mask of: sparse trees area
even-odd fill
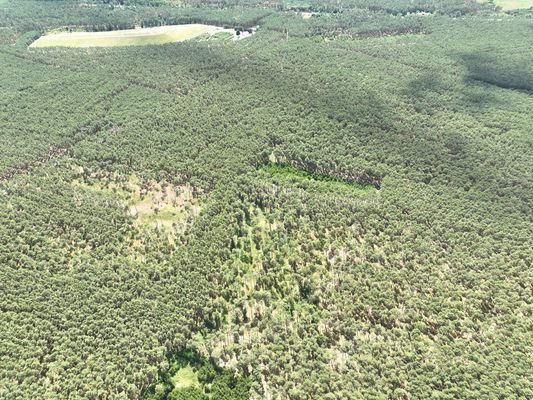
[[[528,12],[501,13],[491,5],[468,1],[231,1],[0,1],[0,375],[0,399],[72,398],[103,399],[369,399],[531,398],[531,304],[532,126],[531,19]],[[102,29],[194,22],[247,28],[259,25],[256,35],[241,41],[193,41],[158,46],[88,49],[27,49],[33,37],[51,29]],[[134,175],[144,196],[151,197],[149,182],[166,182],[158,189],[188,187],[201,212],[183,212],[187,220],[172,241],[163,230],[146,225],[128,209],[120,195]],[[189,366],[199,382],[182,388],[175,379]],[[103,177],[116,179],[116,186],[92,184]]]

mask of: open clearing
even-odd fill
[[[533,7],[533,0],[495,0],[495,4],[499,6],[504,10],[518,9],[523,8],[528,8]]]
[[[189,185],[174,186],[165,182],[143,181],[133,174],[128,177],[124,176],[112,176],[100,175],[96,173],[85,177],[80,174],[79,178],[71,182],[74,187],[105,194],[118,198],[127,210],[129,215],[134,219],[134,225],[141,229],[155,229],[166,234],[170,244],[174,243],[176,236],[185,232],[200,212],[200,201],[195,195],[195,190]]]
[[[533,7],[533,0],[494,0],[494,4],[501,7],[504,11],[516,9],[526,9],[532,7]],[[487,2],[486,0],[483,2]]]
[[[101,47],[132,46],[162,44],[189,40],[205,34],[211,35],[223,32],[227,32],[236,35],[235,29],[226,29],[215,26],[199,24],[186,24],[184,25],[173,25],[149,28],[145,28],[99,32],[70,32],[52,33],[42,36],[32,43],[30,47],[38,48],[49,47]]]
[[[180,389],[191,387],[200,387],[197,375],[194,371],[192,367],[189,365],[179,369],[177,373],[171,378],[173,384],[175,388]]]
[[[312,173],[287,165],[271,163],[260,167],[259,169],[273,176],[295,183],[308,181],[323,185],[324,184],[330,187],[335,187],[347,189],[363,194],[368,194],[375,193],[376,189],[372,184],[352,182],[332,176]]]

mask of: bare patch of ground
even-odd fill
[[[107,193],[120,199],[128,213],[134,220],[134,224],[140,229],[154,229],[166,234],[170,243],[174,243],[176,236],[183,233],[193,222],[200,212],[199,194],[197,190],[189,185],[173,185],[167,182],[158,182],[153,180],[143,181],[134,174],[127,176],[112,175],[96,173],[88,173],[80,167],[76,167],[79,178],[72,183],[75,187]]]

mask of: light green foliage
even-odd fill
[[[190,365],[185,367],[181,367],[173,377],[171,377],[171,381],[173,384],[175,389],[180,389],[199,386],[197,375]]]
[[[198,41],[223,41],[230,40],[234,38],[234,33],[230,32],[217,32],[219,33],[214,33],[202,35],[198,37],[197,38]]]
[[[337,177],[312,173],[299,169],[290,166],[274,164],[269,164],[261,168],[264,171],[273,176],[299,182],[312,181],[326,183],[325,187],[336,187],[350,190],[361,193],[371,193],[375,192],[375,188],[370,184],[363,184],[355,182],[351,182]]]

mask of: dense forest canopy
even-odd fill
[[[0,399],[268,399],[531,399],[532,314],[533,84],[533,9],[503,11],[498,3],[467,0],[210,0],[0,0]],[[60,31],[105,31],[190,23],[258,30],[244,41],[202,37],[180,43],[112,48],[27,48],[40,35]]]

